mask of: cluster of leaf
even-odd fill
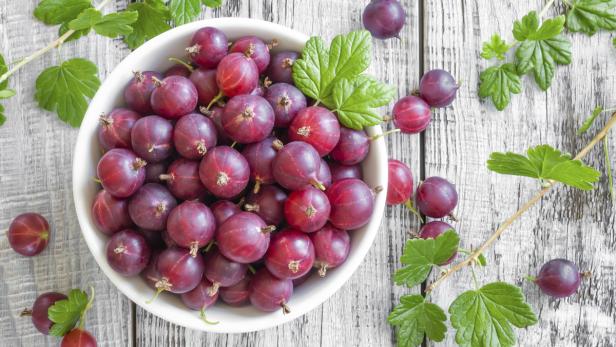
[[[313,37],[309,39],[302,53],[302,57],[293,63],[293,79],[297,87],[306,95],[334,111],[343,125],[350,128],[359,129],[381,123],[383,118],[373,109],[389,104],[394,96],[394,88],[382,83],[367,75],[363,74],[370,64],[372,55],[371,36],[367,30],[353,31],[348,34],[335,36],[329,48],[321,37]]]
[[[79,289],[72,289],[69,293],[67,299],[56,301],[48,310],[48,317],[53,323],[49,331],[49,335],[61,337],[65,335],[75,327],[79,323],[83,326],[86,313],[92,305],[94,297],[93,289],[90,297],[83,291]]]
[[[535,324],[537,319],[530,306],[526,302],[519,287],[503,282],[494,282],[477,289],[464,292],[455,299],[449,307],[450,321],[456,332],[455,340],[459,346],[513,346],[517,340],[512,327],[522,328]],[[400,303],[393,310],[388,318],[389,323],[397,327],[397,345],[403,347],[420,346],[425,337],[436,342],[445,339],[447,315],[441,307],[428,301],[426,297],[417,294],[401,296]],[[406,242],[401,260],[404,267],[395,272],[394,279],[397,284],[412,287],[424,281],[434,267],[445,262],[458,251],[459,239],[454,230],[449,230],[434,239],[413,239]],[[478,263],[485,265],[485,258]]]
[[[530,12],[521,19],[514,22],[512,34],[515,40],[511,43],[507,43],[500,35],[494,34],[489,41],[483,43],[481,55],[484,59],[498,59],[498,63],[481,72],[480,79],[479,96],[483,98],[490,97],[497,110],[502,110],[509,104],[512,94],[519,94],[522,88],[521,83],[521,77],[527,74],[532,74],[537,85],[543,90],[547,90],[551,85],[557,65],[568,65],[571,61],[571,43],[569,39],[561,34],[565,27],[572,32],[582,32],[593,36],[599,29],[610,30],[616,30],[616,0],[571,0],[563,1],[567,8],[567,14],[540,22],[540,18],[535,11]],[[515,48],[514,62],[505,62],[507,53]]]
[[[221,5],[222,0],[172,0],[167,3],[162,0],[146,0],[129,4],[126,10],[103,15],[100,9],[92,7],[91,0],[42,0],[34,10],[34,16],[47,25],[59,25],[59,43],[78,39],[92,31],[100,35],[112,38],[122,37],[129,48],[135,49],[146,41],[171,28],[170,22],[179,25],[192,21],[199,15],[204,6],[215,8]],[[74,58],[46,69],[37,77],[35,97],[40,107],[57,113],[60,119],[74,127],[78,127],[81,123],[89,101],[94,95],[100,85],[97,66],[86,59]],[[16,93],[8,88],[8,79],[0,84],[0,99],[7,99]],[[0,54],[0,76],[8,70],[3,57]],[[0,126],[5,122],[4,109],[0,104]]]

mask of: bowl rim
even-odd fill
[[[91,134],[83,127],[79,130],[73,154],[72,191],[77,216],[82,235],[94,259],[107,278],[117,289],[134,303],[154,315],[164,320],[180,326],[206,332],[225,333],[243,333],[261,330],[281,325],[302,316],[325,302],[345,284],[361,265],[373,243],[380,228],[385,206],[385,193],[378,194],[375,201],[375,208],[369,223],[365,226],[366,232],[353,251],[353,262],[349,262],[347,271],[341,271],[335,278],[320,284],[314,300],[309,301],[287,315],[274,315],[265,313],[261,316],[256,316],[255,324],[239,324],[232,321],[228,324],[208,325],[201,322],[197,324],[192,320],[188,321],[179,316],[166,314],[164,308],[154,303],[149,305],[145,304],[143,294],[128,285],[130,279],[120,276],[110,267],[91,236],[100,232],[93,228],[91,213],[91,201],[86,201],[81,190],[85,183],[82,171],[85,164],[77,158],[85,158],[92,148],[89,144]],[[115,84],[119,73],[127,66],[132,66],[135,59],[144,54],[158,49],[171,39],[187,35],[205,26],[217,27],[222,30],[229,29],[246,29],[246,33],[251,33],[250,29],[257,27],[262,31],[267,31],[278,37],[292,37],[296,41],[307,41],[309,36],[283,25],[257,19],[230,17],[207,19],[197,21],[173,28],[151,39],[129,54],[108,74],[89,105],[83,121],[98,117],[102,94],[111,86]],[[375,151],[378,165],[374,170],[379,183],[386,191],[387,183],[387,151],[383,137],[371,142],[371,151]],[[382,130],[379,125],[365,129],[369,135],[381,134]]]

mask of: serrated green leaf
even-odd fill
[[[95,9],[88,9],[83,12],[74,20],[69,23],[69,28],[78,31],[89,31],[90,29],[94,29],[96,33],[107,37],[114,38],[120,35],[125,35],[131,33],[133,29],[130,25],[138,19],[138,12],[134,11],[123,11],[103,16],[101,12]]]
[[[208,7],[212,8],[216,8],[221,6],[223,1],[221,0],[203,0],[203,4]]]
[[[0,126],[1,126],[6,122],[6,118],[4,114],[5,108],[4,110],[4,106],[0,104]]]
[[[180,25],[188,23],[192,21],[200,14],[202,9],[201,7],[202,3],[201,0],[171,0],[168,5],[171,12],[171,15],[176,25]]]
[[[582,134],[586,132],[592,125],[598,116],[603,112],[603,108],[601,106],[597,106],[593,111],[591,115],[583,122],[582,126],[578,129],[577,134]]]
[[[68,27],[73,30],[80,30],[92,28],[96,24],[101,20],[103,16],[101,12],[93,8],[89,8],[80,13],[78,17],[69,22]]]
[[[594,35],[599,29],[610,30],[616,30],[616,14],[614,10],[616,6],[616,0],[571,0],[569,9],[566,15],[566,24],[568,29],[573,32],[582,32],[588,35]]]
[[[408,240],[404,248],[401,258],[401,263],[405,266],[394,273],[394,280],[396,284],[400,285],[404,284],[411,287],[421,283],[427,278],[433,266],[442,264],[451,258],[458,249],[459,243],[459,237],[455,231],[449,230],[440,235],[435,239],[416,239]]]
[[[397,336],[397,346],[402,347],[420,346],[425,336],[434,341],[441,341],[445,338],[445,333],[447,329],[444,323],[447,318],[444,312],[438,305],[428,302],[420,295],[406,295],[401,297],[400,304],[395,307],[388,317],[388,321],[390,324],[398,327]]]
[[[480,77],[480,81],[479,96],[483,98],[490,97],[493,103],[498,110],[502,110],[510,103],[511,94],[519,94],[521,91],[521,82],[514,65],[509,63],[491,67],[481,72]]]
[[[130,11],[138,11],[138,19],[130,26],[134,29],[131,33],[124,36],[124,40],[131,49],[135,49],[146,41],[170,29],[170,25],[166,22],[171,19],[171,14],[169,10],[161,0],[145,0],[145,2],[139,3],[132,3],[128,5],[127,10]]]
[[[66,42],[76,40],[89,33],[91,29],[87,28],[89,29],[80,30],[76,31],[68,37],[65,41]],[[62,36],[63,35],[69,30],[70,30],[68,26],[70,22],[65,22],[67,23],[64,23],[59,27],[58,36]]]
[[[75,326],[87,308],[88,304],[88,296],[84,291],[77,289],[72,289],[69,293],[67,299],[56,301],[48,310],[48,318],[54,323],[48,333],[53,336],[63,336]]]
[[[329,51],[324,40],[319,37],[311,37],[307,42],[302,52],[301,59],[297,59],[293,64],[292,69],[292,75],[295,85],[305,94],[311,98],[316,100],[321,97],[321,92],[324,88],[324,84],[325,76],[328,72],[329,56]]]
[[[15,95],[16,94],[15,90],[11,89],[2,89],[4,90],[0,90],[0,99],[6,99],[11,97]]]
[[[539,18],[536,11],[531,11],[520,20],[516,20],[514,23],[513,33],[514,37],[517,41],[534,40],[542,40],[551,38],[561,33],[564,28],[565,18],[564,16],[557,16],[557,17],[545,20],[540,26],[539,23]]]
[[[513,285],[501,282],[494,282],[486,285],[479,289],[465,292],[456,298],[449,308],[451,323],[456,331],[456,341],[459,346],[464,347],[480,346],[489,347],[508,347],[516,345],[516,338],[512,327],[523,328],[537,323],[537,318],[531,307],[527,304],[520,288]]]
[[[483,42],[482,48],[481,57],[488,60],[493,58],[497,58],[499,60],[505,60],[505,53],[511,48],[498,34],[494,34],[489,41]]]
[[[0,54],[0,76],[7,72],[8,71],[8,67],[2,54]],[[7,88],[8,84],[8,79],[0,83],[0,89],[3,89]]]
[[[352,81],[346,78],[338,80],[333,89],[332,104],[327,104],[327,99],[324,103],[336,112],[341,123],[345,126],[353,129],[360,130],[364,127],[378,124],[382,122],[382,118],[374,113],[373,108],[379,107],[388,104],[393,98],[395,91],[392,87],[381,83],[367,76],[362,75]]]
[[[40,107],[50,111],[55,111],[58,115],[60,119],[74,127],[78,127],[80,125],[88,105],[88,99],[92,98],[100,85],[100,81],[97,76],[98,70],[95,64],[87,60],[79,58],[75,58],[64,62],[59,66],[55,66],[45,69],[38,77],[36,81],[36,90],[35,97],[38,102]]]
[[[59,25],[70,21],[76,18],[84,10],[92,7],[90,0],[42,0],[34,10],[34,16],[47,25]]]
[[[573,160],[569,154],[564,154],[548,145],[540,145],[527,150],[527,157],[519,154],[509,152],[505,153],[493,152],[487,162],[487,167],[492,171],[503,174],[529,177],[544,180],[553,180],[584,190],[589,190],[594,189],[594,184],[599,180],[600,174],[597,170],[584,164],[579,160]]]

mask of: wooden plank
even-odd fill
[[[426,0],[425,5],[425,53],[426,69],[445,68],[462,80],[463,84],[453,107],[435,112],[435,118],[426,134],[426,176],[438,175],[448,178],[457,185],[461,199],[456,214],[462,219],[456,224],[465,247],[477,246],[485,240],[498,224],[532,196],[539,188],[534,180],[498,175],[486,171],[485,162],[492,151],[508,151],[522,152],[530,146],[543,143],[574,153],[583,147],[593,134],[578,137],[575,132],[582,120],[597,105],[612,105],[616,103],[613,91],[616,64],[608,34],[602,33],[591,38],[577,34],[566,34],[573,41],[573,63],[566,67],[558,67],[552,88],[547,92],[541,92],[528,77],[524,79],[524,90],[504,112],[497,112],[488,102],[480,102],[477,97],[479,67],[488,66],[479,56],[482,42],[496,32],[511,40],[512,19],[521,17],[529,11],[541,9],[542,1],[486,1]],[[520,285],[539,317],[539,324],[517,332],[520,346],[613,346],[616,315],[612,298],[616,283],[614,272],[616,257],[614,207],[608,196],[606,179],[604,177],[595,192],[584,192],[558,186],[539,204],[512,226],[486,254],[490,266],[477,272],[480,283],[502,280]],[[566,299],[554,300],[540,293],[536,286],[521,279],[526,275],[536,273],[547,259],[568,258],[594,274],[592,280],[584,282],[578,294]],[[458,294],[473,287],[468,268],[459,273],[436,290],[431,297],[445,309]],[[604,168],[602,152],[598,147],[590,153],[586,162],[598,168]],[[447,340],[440,345],[454,345],[454,331],[450,328]],[[616,150],[614,134],[610,136],[612,154]],[[547,15],[556,15],[552,8]]]
[[[78,41],[65,44],[57,53],[52,52],[24,68],[11,78],[10,85],[19,94],[1,103],[6,107],[8,120],[0,129],[0,226],[0,290],[0,341],[7,346],[57,346],[59,339],[41,335],[32,325],[29,318],[20,318],[18,313],[32,304],[38,294],[51,290],[66,292],[71,288],[83,288],[94,287],[96,294],[94,305],[89,313],[86,328],[96,335],[100,346],[131,346],[132,320],[131,302],[120,294],[99,269],[82,238],[73,205],[72,186],[72,157],[74,144],[78,131],[59,121],[55,115],[39,109],[34,99],[35,80],[43,69],[73,57],[83,57],[94,61],[99,67],[102,80],[128,52],[122,44],[99,36],[91,35]],[[34,19],[32,13],[37,1],[22,1],[0,0],[0,36],[2,40],[2,52],[8,61],[14,61],[47,44],[57,37],[57,28],[45,26]],[[13,217],[26,211],[35,211],[44,215],[52,227],[51,241],[47,249],[38,257],[28,258],[19,256],[10,249],[5,231]],[[110,9],[120,5],[125,5],[125,1],[117,1]]]
[[[411,290],[393,286],[391,275],[399,266],[398,260],[407,230],[417,229],[417,224],[410,214],[401,207],[388,208],[382,229],[365,261],[348,283],[336,294],[322,305],[304,316],[283,326],[255,333],[226,335],[202,333],[177,327],[149,314],[137,307],[137,346],[177,346],[190,345],[231,346],[385,346],[394,344],[394,335],[386,321],[387,316],[401,294],[411,292]],[[348,0],[334,2],[323,0],[312,1],[286,0],[250,1],[226,0],[220,10],[208,10],[202,17],[240,16],[269,20],[312,35],[318,35],[331,39],[334,35],[361,28],[361,15],[365,3]],[[407,95],[417,87],[419,75],[419,22],[417,18],[418,6],[416,1],[404,0],[404,5],[408,12],[408,19],[401,40],[375,41],[372,73],[398,88],[400,95]],[[419,176],[419,136],[392,135],[388,141],[389,156],[406,161]]]

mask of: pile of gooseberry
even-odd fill
[[[300,54],[291,51],[269,52],[273,46],[254,36],[241,37],[230,44],[224,33],[216,28],[207,27],[196,31],[187,50],[188,60],[172,59],[179,63],[165,72],[150,71],[136,72],[124,90],[125,105],[101,116],[98,139],[104,153],[97,165],[97,179],[102,187],[92,203],[92,217],[99,231],[109,236],[106,251],[107,262],[119,274],[129,277],[141,275],[157,293],[164,291],[177,294],[188,308],[202,312],[219,300],[231,306],[250,304],[262,311],[289,310],[288,303],[295,287],[299,285],[315,270],[322,277],[345,261],[350,249],[350,233],[369,223],[379,187],[369,187],[362,179],[361,162],[369,155],[370,139],[365,132],[344,127],[329,109],[310,105],[306,97],[293,83],[291,67]]]

